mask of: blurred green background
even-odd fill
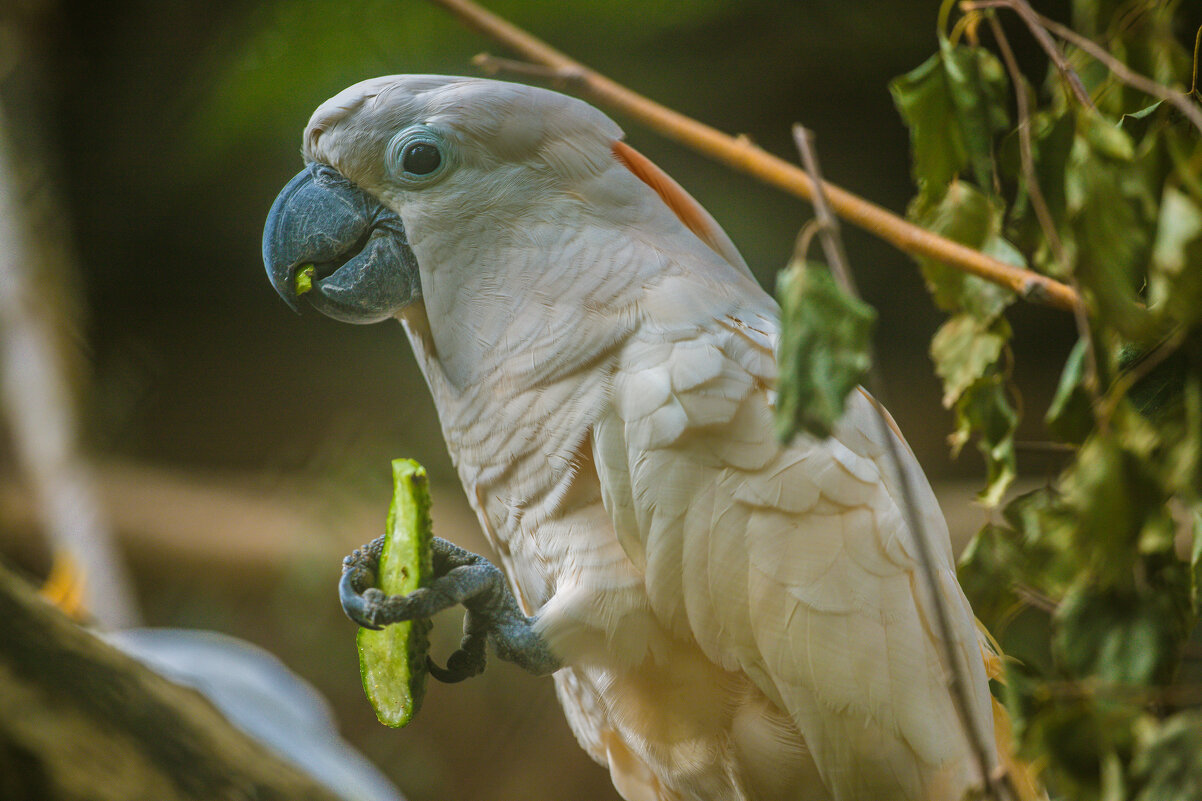
[[[66,2],[11,0],[0,11],[0,90],[11,135],[53,190],[74,256],[72,269],[47,281],[73,372],[86,451],[97,467],[103,497],[131,562],[146,619],[152,624],[217,628],[265,644],[331,698],[348,735],[414,799],[615,799],[607,778],[576,746],[555,704],[550,683],[496,664],[483,678],[453,687],[434,686],[416,723],[397,733],[376,725],[358,687],[351,625],[341,618],[334,590],[340,554],[382,531],[391,457],[405,455],[426,463],[436,483],[435,532],[482,550],[446,456],[430,399],[399,325],[355,327],[288,310],[266,282],[259,254],[263,219],[277,191],[301,167],[300,134],[313,108],[348,84],[376,75],[401,72],[472,73],[471,55],[505,52],[419,0],[369,0]],[[826,178],[900,213],[911,195],[906,136],[886,84],[934,52],[937,3],[908,0],[603,0],[568,2],[497,0],[488,6],[597,70],[670,106],[795,161],[789,126],[798,121],[813,129]],[[958,480],[980,473],[973,452],[951,463],[944,440],[951,426],[926,351],[939,319],[909,259],[857,230],[845,229],[848,253],[864,295],[880,312],[877,340],[890,406],[936,485],[964,509],[960,537],[986,517],[963,503]],[[805,204],[726,170],[619,117],[630,142],[675,176],[721,222],[769,290],[810,210]],[[1019,439],[1040,439],[1039,421],[1074,335],[1071,318],[1059,312],[1021,305],[1013,310],[1017,379],[1029,418]],[[36,574],[48,561],[11,457],[0,515],[3,549]],[[1042,57],[1015,27],[1012,39],[1029,75],[1042,75]],[[1024,453],[1019,470],[1036,482],[1057,466],[1052,456]],[[434,653],[446,654],[458,639],[454,622],[439,622]],[[1064,20],[1065,3],[1050,2],[1039,10]]]
[[[300,132],[315,106],[348,84],[375,75],[402,72],[471,73],[470,56],[497,46],[458,26],[449,14],[417,1],[65,3],[43,20],[39,138],[49,147],[77,243],[84,317],[79,323],[89,362],[88,430],[100,450],[139,459],[226,468],[324,471],[328,463],[348,460],[375,465],[397,453],[418,453],[437,474],[450,478],[429,400],[397,325],[352,328],[310,314],[298,319],[274,297],[262,274],[258,248],[263,218],[277,190],[299,169]],[[934,50],[935,3],[733,0],[681,3],[610,0],[567,3],[497,2],[492,7],[595,68],[677,109],[795,160],[788,126],[798,120],[814,130],[827,178],[897,211],[910,195],[906,132],[893,109],[886,81],[920,62]],[[858,231],[846,231],[850,255],[867,299],[880,310],[879,341],[892,404],[930,472],[948,473],[943,437],[948,428],[925,352],[938,319],[909,260]],[[680,180],[721,221],[767,287],[786,260],[808,207],[620,120],[633,143]],[[1061,336],[1038,351],[1061,363],[1069,327],[1058,313],[1023,309],[1015,328],[1042,344],[1048,329]]]

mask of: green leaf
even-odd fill
[[[1013,716],[1014,732],[1020,744],[1019,754],[1026,759],[1044,761],[1050,768],[1049,782],[1059,788],[1058,799],[1094,799],[1100,797],[1106,762],[1129,755],[1133,738],[1132,722],[1140,713],[1126,706],[1097,703],[1079,688],[1076,693],[1061,680],[1046,681],[1032,674],[1025,665],[1012,665],[1007,669],[1006,706]]]
[[[981,188],[991,189],[993,138],[1008,126],[1007,81],[1004,69],[994,56],[985,48],[953,46],[943,39],[940,52],[910,72],[892,80],[890,89],[899,112],[910,129],[913,158],[913,177],[922,195],[929,199],[939,198],[946,185],[967,168],[971,168],[974,179]]]
[[[1061,552],[1069,550],[1072,546],[1071,531],[1067,525],[1062,494],[1053,487],[1042,487],[1036,490],[1020,495],[1011,500],[1003,510],[1003,518],[1024,536],[1025,548],[1037,545]]]
[[[432,624],[427,618],[391,624],[381,630],[359,629],[357,635],[361,677],[365,692],[380,722],[391,727],[401,727],[410,722],[419,709],[424,696],[427,670],[428,634]],[[425,469],[413,460],[399,459],[392,462],[394,490],[378,572],[378,587],[389,595],[409,594],[422,586],[434,575],[430,547],[432,536],[429,513],[430,501]]]
[[[1107,683],[1145,685],[1167,682],[1175,666],[1178,654],[1176,617],[1170,603],[1154,593],[1099,589],[1083,584],[1067,596],[1057,612],[1054,645],[1061,664],[1077,677],[1094,676]]]
[[[1017,266],[1025,266],[1020,254],[999,237],[1003,211],[994,202],[969,184],[958,180],[950,186],[938,204],[923,208],[921,202],[912,206],[910,216],[921,226],[967,246],[987,252]],[[1014,292],[931,259],[919,257],[918,261],[937,305],[950,312],[966,311],[989,323],[1014,301]]]
[[[1114,751],[1109,751],[1103,755],[1101,775],[1101,785],[1097,801],[1126,801],[1128,793],[1124,762]]]
[[[1066,214],[1065,175],[1075,136],[1076,125],[1073,113],[1044,111],[1032,115],[1030,126],[1033,167],[1036,181],[1054,226],[1062,239],[1066,235],[1063,230]],[[1019,134],[1015,132],[1005,140],[1001,165],[1007,168],[1006,177],[1016,185],[1016,196],[1008,212],[1010,231],[1023,251],[1030,253],[1033,264],[1049,274],[1064,279],[1069,265],[1058,262],[1042,226],[1031,205],[1029,183],[1021,165]]]
[[[795,261],[778,275],[777,297],[782,311],[782,330],[778,352],[780,372],[776,410],[776,433],[782,441],[788,441],[800,430],[818,437],[828,437],[836,421],[842,416],[847,396],[865,376],[870,366],[868,348],[876,314],[870,306],[851,296],[837,285],[825,266],[817,263]]]
[[[1096,112],[1087,109],[1080,112],[1078,123],[1091,149],[1098,154],[1106,158],[1119,161],[1132,161],[1135,156],[1135,145],[1130,135],[1120,127]]]
[[[1133,120],[1143,120],[1151,117],[1165,104],[1165,100],[1158,100],[1150,105],[1135,112],[1125,114],[1121,117],[1119,123],[1121,127],[1128,124]]]
[[[1144,75],[1159,83],[1171,86],[1178,83],[1189,84],[1190,59],[1178,36],[1181,23],[1190,18],[1187,11],[1183,20],[1181,11],[1197,5],[1178,0],[1133,4],[1119,0],[1073,0],[1073,27],[1084,36],[1106,44],[1107,49],[1134,72]],[[1083,57],[1070,45],[1066,53],[1072,63],[1088,65],[1080,72],[1087,89],[1104,112],[1117,116],[1148,105],[1153,100],[1149,96],[1120,82],[1100,63]]]
[[[1048,486],[1019,495],[1010,501],[1003,509],[1003,517],[1015,533],[1015,547],[1020,548],[1024,558],[1019,564],[1021,571],[1018,579],[1052,599],[1062,598],[1074,582],[1084,566],[1088,564],[1088,552],[1083,552],[1076,546],[1072,515],[1066,507],[1063,496],[1053,487]]]
[[[957,427],[950,439],[955,455],[975,431],[978,435],[977,446],[985,461],[987,473],[987,485],[977,498],[989,508],[997,505],[1016,475],[1016,455],[1014,445],[1014,437],[1019,418],[1009,399],[1005,380],[997,375],[990,375],[976,381],[963,393],[955,405]]]
[[[1009,125],[1008,106],[1008,83],[1004,68],[994,55],[982,47],[951,46],[947,39],[941,39],[940,52],[944,59],[945,75],[956,112],[954,120],[958,122],[973,177],[979,187],[990,190],[993,185],[993,142],[995,135],[1005,131]]]
[[[1132,777],[1141,785],[1134,801],[1191,801],[1202,797],[1202,711],[1188,710],[1174,715],[1161,722],[1156,722],[1148,715],[1137,728],[1137,747],[1131,766]]]
[[[1175,322],[1192,324],[1202,317],[1202,206],[1184,192],[1172,186],[1166,186],[1160,206],[1155,239],[1152,247],[1148,297],[1150,307],[1164,310]]]
[[[1058,797],[1114,801],[1186,801],[1202,797],[1202,716],[1172,732],[1152,717],[1172,713],[1176,690],[1197,684],[1197,669],[1180,659],[1202,606],[1202,189],[1202,135],[1170,105],[1124,84],[1108,67],[1066,44],[1065,53],[1092,98],[1089,110],[1074,101],[1055,67],[1038,92],[1019,79],[1015,90],[1027,93],[1034,174],[1056,235],[1035,214],[1017,132],[1001,140],[987,107],[1008,108],[1006,76],[986,81],[981,60],[941,38],[939,55],[894,84],[894,98],[911,131],[918,194],[908,209],[911,221],[981,251],[1073,281],[1084,297],[1099,386],[1085,390],[1087,345],[1079,342],[1068,355],[1045,420],[1051,436],[1080,446],[1054,484],[1013,500],[978,533],[963,555],[959,576],[979,615],[1020,662],[1007,662],[1007,697],[1022,755],[1046,765],[1049,785]],[[1011,297],[925,260],[920,264],[937,306],[951,313],[931,342],[932,359],[956,418],[953,449],[975,441],[989,467],[985,503],[997,503],[1015,470],[1014,437],[1018,418],[1008,386],[1010,331],[1003,315]],[[1074,25],[1129,66],[1179,94],[1191,78],[1178,45],[1185,2],[1133,3],[1122,0],[1072,0]],[[1197,538],[1187,560],[1179,542],[1190,523]],[[1020,352],[1016,372],[1032,369]],[[955,1],[944,0],[941,14],[950,14]]]
[[[1182,350],[1177,350],[1149,370],[1144,365],[1145,360],[1154,356],[1155,347],[1128,346],[1120,351],[1119,368],[1121,373],[1143,370],[1147,371],[1128,389],[1127,400],[1138,413],[1152,422],[1160,424],[1168,428],[1179,415],[1187,381],[1189,360]]]
[[[1069,354],[1056,391],[1045,417],[1045,424],[1048,430],[1057,440],[1078,445],[1084,442],[1094,426],[1091,395],[1083,385],[1088,344],[1085,340],[1079,340]]]
[[[1171,276],[1179,276],[1187,270],[1202,265],[1202,252],[1191,250],[1191,246],[1199,246],[1202,238],[1202,209],[1188,195],[1172,186],[1167,186],[1161,204],[1157,232],[1152,252],[1153,265],[1164,274]]]
[[[1149,195],[1149,185],[1141,165],[1131,160],[1133,148],[1129,136],[1095,114],[1081,112],[1077,117],[1079,130],[1065,178],[1070,230],[1065,242],[1074,255],[1076,273],[1082,286],[1093,301],[1099,315],[1129,340],[1141,342],[1155,338],[1161,330],[1144,306],[1141,292],[1147,279],[1145,268],[1149,260],[1151,241],[1149,219],[1157,200]]]
[[[1016,575],[1022,575],[1027,564],[1026,556],[1015,538],[1015,532],[1002,526],[987,523],[973,538],[963,552],[959,560],[958,575],[962,587],[971,601],[975,613],[996,636],[997,623],[1003,621],[1016,602],[1011,586]]]
[[[1098,571],[1095,578],[1103,584],[1128,584],[1133,580],[1132,561],[1146,524],[1168,515],[1164,510],[1167,497],[1150,465],[1118,440],[1118,434],[1094,435],[1082,447],[1076,461],[1062,479],[1065,503],[1075,516],[1074,535],[1078,546],[1089,552]]]
[[[955,104],[946,77],[943,54],[937,53],[910,72],[896,78],[890,84],[890,90],[900,114],[910,130],[912,154],[912,174],[921,194],[937,197],[943,190],[968,164],[967,150],[960,127],[948,122],[954,118]]]
[[[1146,133],[1150,123],[1156,119],[1165,105],[1165,101],[1159,100],[1150,105],[1135,112],[1124,114],[1119,121],[1119,126],[1133,137],[1140,138]]]
[[[1176,673],[1186,638],[1195,621],[1190,601],[1191,581],[1188,571],[1172,552],[1167,553],[1130,559],[1129,570],[1138,567],[1143,580],[1122,585],[1104,586],[1084,575],[1063,601],[1056,614],[1053,643],[1060,666],[1076,679],[1095,678],[1105,684],[1156,686],[1168,684]]]
[[[936,373],[942,378],[944,387],[943,405],[950,409],[969,386],[984,375],[996,362],[1009,339],[1011,333],[1005,319],[1000,317],[992,323],[987,324],[974,315],[963,313],[950,317],[937,331],[931,343],[931,356],[935,364]]]

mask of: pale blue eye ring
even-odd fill
[[[439,136],[429,129],[422,127],[405,131],[396,135],[389,144],[386,156],[393,174],[409,183],[424,184],[432,181],[446,172],[449,160],[445,145]]]

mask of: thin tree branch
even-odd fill
[[[1004,32],[995,15],[989,13],[988,20],[1014,88],[1017,117],[1016,129],[1019,139],[1021,164],[1033,210],[1056,261],[1064,269],[1068,268],[1063,245],[1039,184],[1035,170],[1030,132],[1030,114],[1024,79]]]
[[[860,299],[860,294],[850,267],[843,244],[837,217],[831,212],[822,181],[816,154],[813,147],[813,133],[800,124],[795,124],[792,129],[793,137],[801,155],[804,167],[814,180],[816,189],[813,201],[820,240],[829,266],[836,278],[850,295]],[[875,359],[870,359],[870,365],[876,365]]]
[[[814,196],[814,183],[803,170],[757,147],[745,137],[733,137],[643,97],[571,59],[516,26],[468,0],[430,0],[454,14],[468,26],[508,46],[532,62],[548,67],[561,76],[575,76],[581,91],[599,103],[622,112],[653,129],[709,157],[811,202]],[[832,209],[842,218],[887,241],[910,255],[930,258],[1008,288],[1026,300],[1070,311],[1079,296],[1069,287],[1046,276],[1005,263],[914,225],[881,207],[836,186],[827,183],[823,187]]]
[[[1011,586],[1017,596],[1030,606],[1048,613],[1053,614],[1057,612],[1060,605],[1054,600],[1045,594],[1028,585],[1016,582]]]
[[[1078,452],[1079,447],[1068,443],[1049,441],[1015,440],[1014,445],[1015,451],[1048,454],[1063,454],[1070,455]]]
[[[1193,96],[1197,98],[1200,90],[1199,83],[1200,53],[1202,53],[1202,26],[1199,26],[1195,39],[1195,44],[1193,54],[1191,85],[1189,95]]]
[[[883,413],[875,414],[879,437],[885,444],[886,453],[899,480],[904,519],[916,542],[921,574],[933,600],[941,652],[951,674],[950,686],[952,701],[971,754],[983,779],[986,797],[1002,801],[1018,797],[1007,775],[998,773],[998,767],[990,757],[984,726],[973,714],[969,692],[969,680],[955,652],[955,634],[939,585],[934,553],[921,517],[917,512],[917,503],[910,473],[903,462],[900,446]],[[831,212],[825,193],[811,132],[798,124],[793,126],[793,135],[806,170],[810,173],[816,189],[813,203],[818,224],[817,229],[832,273],[850,295],[860,298],[840,238],[838,221]],[[881,403],[885,402],[883,381],[871,341],[868,345],[869,369],[866,377],[870,393]]]
[[[822,226],[817,218],[812,218],[803,225],[795,241],[794,250],[794,259],[803,261],[806,259],[813,237],[818,234]]]
[[[1094,105],[1079,76],[1068,61],[1063,52],[1042,25],[1036,13],[1024,0],[978,0],[978,2],[966,2],[961,4],[962,10],[998,8],[1007,8],[1019,15],[1031,31],[1033,36],[1055,66],[1066,85],[1082,107],[1093,109]]]
[[[1069,42],[1084,51],[1103,64],[1122,82],[1140,91],[1169,103],[1181,112],[1197,128],[1202,132],[1202,106],[1193,101],[1190,95],[1175,92],[1155,81],[1132,70],[1102,47],[1088,38],[1057,22],[1032,11],[1043,26],[1057,36]]]
[[[1178,93],[1145,76],[1135,72],[1100,45],[1068,27],[1034,11],[1025,0],[979,0],[975,2],[963,4],[965,8],[1009,8],[1019,15],[1027,24],[1035,37],[1042,45],[1049,32],[1077,47],[1104,65],[1120,81],[1140,91],[1164,101],[1175,107],[1202,132],[1202,107],[1192,99],[1192,93]],[[1048,53],[1059,52],[1054,46]],[[1092,108],[1092,103],[1086,102],[1086,106]]]
[[[1014,88],[1021,165],[1032,208],[1057,263],[1066,271],[1071,269],[1055,224],[1039,183],[1035,168],[1030,128],[1030,113],[1025,82],[1004,31],[995,14],[988,13],[988,20]],[[1097,411],[1101,393],[1098,360],[1087,311],[1083,302],[1074,303],[1073,314],[1079,338],[1086,343],[1086,370],[1084,384],[1092,399],[1091,408],[1097,422],[1102,423]],[[1080,287],[1074,273],[1069,274],[1069,283],[1080,298]]]
[[[583,74],[578,71],[554,68],[542,65],[494,56],[488,53],[479,53],[471,59],[471,63],[482,70],[485,74],[491,76],[504,73],[548,81],[560,88],[573,89],[579,91],[587,88],[583,83]]]

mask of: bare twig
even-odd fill
[[[1048,613],[1053,614],[1058,611],[1060,604],[1045,594],[1028,585],[1021,583],[1014,583],[1012,587],[1016,595],[1028,605]]]
[[[542,65],[494,56],[488,53],[479,53],[471,59],[471,63],[490,76],[505,73],[547,81],[561,88],[582,89],[583,76],[580,71],[561,68],[554,68]]]
[[[1045,681],[1033,687],[1035,695],[1048,699],[1108,699],[1149,707],[1196,707],[1202,704],[1202,684],[1190,684],[1156,685],[1151,686],[1128,683],[1108,682],[1094,678],[1075,681]]]
[[[1193,55],[1191,85],[1189,95],[1198,98],[1200,89],[1198,81],[1199,79],[1199,69],[1200,53],[1202,53],[1202,27],[1200,25],[1196,35]]]
[[[921,516],[917,512],[917,503],[910,473],[906,468],[899,444],[883,412],[875,415],[880,439],[885,443],[886,454],[899,478],[903,515],[917,546],[921,574],[933,601],[941,651],[951,675],[950,686],[952,701],[971,753],[985,784],[984,790],[987,797],[1001,801],[1018,798],[1009,778],[990,756],[985,728],[974,715],[969,694],[969,680],[956,653],[955,634],[939,585],[934,553]],[[840,236],[838,224],[825,197],[824,187],[810,132],[801,125],[793,125],[793,135],[806,169],[811,175],[816,188],[813,202],[818,223],[817,229],[832,273],[850,295],[859,297]],[[870,342],[867,346],[869,358],[867,380],[869,392],[884,405],[884,388],[873,346]]]
[[[1021,162],[1028,193],[1034,212],[1055,259],[1062,269],[1068,269],[1064,249],[1037,178],[1035,170],[1030,129],[1030,113],[1024,79],[1002,28],[995,15],[989,14],[988,20],[1014,88]]]
[[[1057,263],[1066,271],[1070,269],[1063,245],[1040,185],[1035,169],[1030,127],[1030,113],[1024,79],[1003,29],[994,14],[989,13],[988,20],[1014,88],[1021,164],[1032,208]],[[1086,370],[1084,384],[1092,399],[1091,410],[1097,419],[1097,408],[1101,393],[1097,354],[1086,309],[1083,302],[1077,302],[1072,310],[1079,338],[1086,343]],[[1080,298],[1080,288],[1074,273],[1070,273],[1069,282]]]
[[[1055,66],[1062,79],[1081,106],[1093,109],[1094,105],[1075,70],[1069,63],[1061,49],[1050,36],[1040,21],[1038,15],[1025,0],[979,0],[975,2],[967,2],[960,4],[963,10],[997,8],[1008,8],[1018,14],[1027,25],[1033,36]]]
[[[1176,92],[1147,77],[1135,72],[1097,43],[1066,26],[1036,12],[1023,0],[979,0],[967,5],[973,8],[1010,8],[1022,17],[1036,38],[1042,43],[1048,32],[1074,45],[1104,65],[1120,81],[1140,91],[1164,101],[1175,107],[1202,132],[1202,107],[1192,99],[1192,93],[1182,93]],[[1084,103],[1088,107],[1092,107],[1092,103]]]
[[[821,225],[818,219],[814,218],[806,222],[801,229],[795,241],[794,250],[794,260],[804,261],[808,253],[813,237],[819,233]]]
[[[1190,120],[1195,127],[1202,131],[1202,109],[1189,95],[1176,92],[1147,77],[1133,71],[1125,64],[1092,40],[1049,18],[1035,14],[1041,24],[1054,34],[1078,47],[1106,66],[1114,76],[1124,83],[1140,91],[1169,103]]]
[[[814,180],[816,189],[813,200],[818,230],[824,252],[831,270],[849,294],[858,298],[859,292],[854,280],[842,241],[837,217],[833,214],[827,201],[816,156],[813,147],[813,133],[800,124],[795,124],[792,129],[794,140],[801,154],[804,167]],[[874,358],[870,363],[875,364]]]
[[[527,59],[563,75],[578,75],[581,91],[603,105],[622,112],[657,131],[705,155],[806,200],[813,201],[814,184],[803,170],[757,147],[744,137],[733,137],[643,97],[571,59],[525,31],[468,0],[430,0],[452,12],[468,26],[512,48]],[[912,255],[930,258],[1010,289],[1025,299],[1071,312],[1078,296],[1071,288],[1051,278],[1003,262],[914,225],[883,208],[832,184],[823,185],[832,210],[844,219],[864,229]]]
[[[1078,446],[1067,443],[1048,441],[1015,440],[1014,445],[1016,451],[1023,452],[1052,454],[1075,454],[1079,450]]]

